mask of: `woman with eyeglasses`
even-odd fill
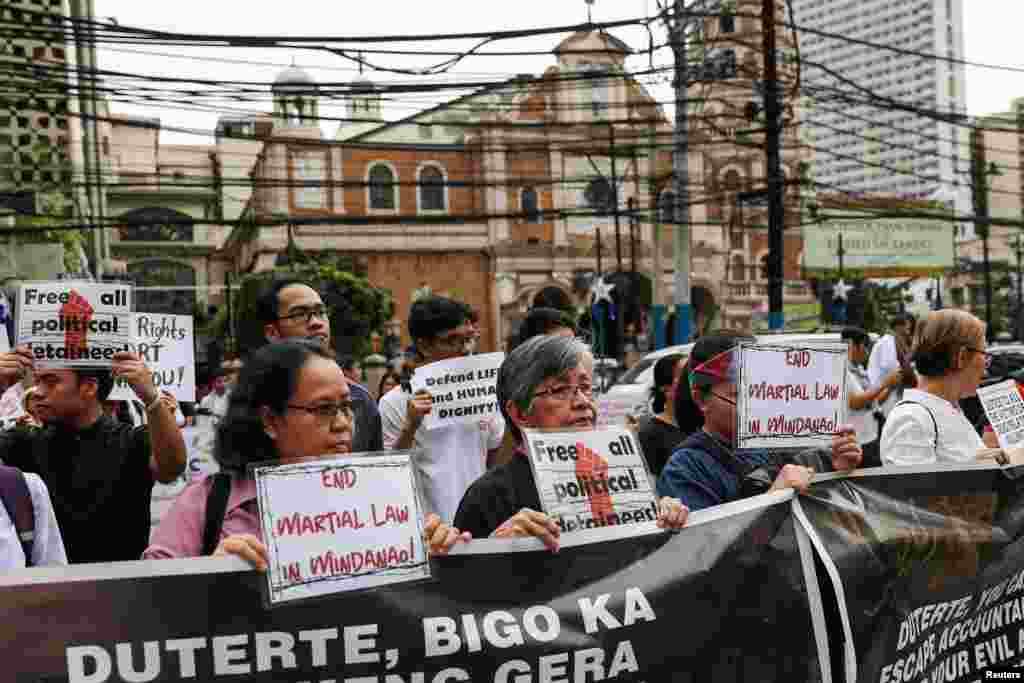
[[[218,424],[214,457],[230,482],[226,505],[214,539],[203,539],[208,507],[217,474],[192,483],[181,493],[152,537],[150,545],[143,554],[144,559],[176,558],[228,553],[240,556],[260,569],[266,568],[266,548],[261,538],[255,483],[248,471],[249,464],[270,462],[293,463],[351,451],[354,428],[352,404],[346,379],[334,358],[316,341],[294,339],[272,343],[254,352],[241,370],[223,418]]]
[[[454,538],[515,537],[533,536],[541,539],[549,549],[558,550],[560,540],[560,527],[544,513],[525,449],[522,428],[568,428],[585,431],[594,428],[596,420],[592,373],[593,359],[586,345],[572,337],[541,335],[528,340],[509,353],[499,371],[496,390],[497,401],[515,440],[515,455],[511,460],[490,470],[472,484],[460,502],[452,527],[442,525],[433,527],[434,540],[427,536],[432,552],[444,552]],[[673,528],[683,527],[689,511],[677,500],[664,498],[659,501],[658,525]]]
[[[881,457],[884,465],[958,464],[974,461],[984,446],[982,439],[960,408],[959,400],[976,393],[991,358],[986,349],[985,324],[973,315],[960,310],[947,309],[932,312],[917,325],[911,356],[919,378],[917,388],[906,390],[901,401],[893,408],[885,424],[881,439]]]

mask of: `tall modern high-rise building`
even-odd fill
[[[919,197],[956,195],[958,210],[969,211],[969,160],[966,121],[963,21],[963,0],[791,0],[798,31],[802,78],[804,139],[814,153],[813,171],[820,190]]]

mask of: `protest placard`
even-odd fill
[[[627,423],[627,417],[636,413],[636,399],[632,397],[611,396],[606,394],[597,398],[597,427],[614,426],[626,427]]]
[[[17,307],[17,343],[28,346],[36,362],[51,366],[78,367],[109,367],[116,352],[129,350],[132,339],[132,286],[127,284],[68,281],[26,282],[19,287]]]
[[[776,343],[741,343],[737,351],[738,374],[737,393],[737,447],[741,449],[778,448],[791,449],[827,445],[845,420],[848,411],[846,378],[847,374],[847,347],[845,343],[822,343],[791,345]]]
[[[625,525],[657,521],[657,503],[644,458],[634,434],[625,428],[608,427],[589,431],[553,430],[524,430],[530,462],[544,511],[565,532],[609,526]]]
[[[1016,381],[1011,379],[996,384],[978,388],[977,393],[993,430],[997,435],[1000,447],[1004,449],[1018,448],[1024,446],[1024,399]]]
[[[266,573],[266,603],[271,606],[342,592],[428,578],[430,569],[422,536],[421,512],[410,453],[397,451],[384,455],[346,456],[293,464],[254,467],[262,532],[268,549],[268,569]]]
[[[134,313],[132,319],[134,338],[131,344],[131,350],[139,354],[153,373],[153,380],[157,390],[167,390],[180,402],[195,402],[195,362],[193,320],[192,316],[149,313]],[[139,400],[134,391],[120,378],[115,384],[108,398],[112,400]]]
[[[432,411],[424,417],[423,424],[427,430],[468,422],[475,422],[500,415],[496,397],[496,384],[498,371],[504,359],[504,353],[489,353],[435,362],[416,369],[411,382],[413,392],[424,389],[432,394]]]

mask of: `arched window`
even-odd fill
[[[419,173],[419,207],[421,211],[445,211],[445,180],[442,171],[435,166],[424,166]]]
[[[760,279],[765,280],[769,279],[769,258],[767,253],[760,258],[760,269],[759,276],[760,274]]]
[[[395,194],[396,190],[394,173],[387,165],[379,163],[372,166],[368,175],[370,202],[370,209],[385,210],[394,210],[397,204]]]
[[[659,221],[663,223],[674,223],[676,196],[673,192],[668,191],[661,194],[659,202]]]
[[[119,219],[121,221],[120,236],[121,241],[186,242],[192,242],[194,235],[193,227],[194,219],[186,214],[170,209],[159,207],[149,207],[132,210],[122,215]]]
[[[534,187],[524,187],[521,191],[521,208],[527,222],[532,223],[540,223],[541,219],[538,196]]]
[[[742,256],[738,255],[734,255],[732,259],[732,266],[731,279],[734,281],[742,281],[746,280],[745,265]]]

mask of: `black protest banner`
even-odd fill
[[[433,683],[464,681],[506,683],[592,681],[814,681],[818,666],[788,494],[732,506],[730,514],[715,513],[676,534],[662,533],[563,548],[557,555],[546,551],[511,552],[516,542],[484,541],[507,551],[488,554],[458,554],[435,561],[433,582],[393,586],[266,610],[261,607],[259,577],[253,572],[167,574],[161,566],[202,570],[222,560],[207,559],[74,567],[46,575],[60,578],[26,584],[0,577],[0,603],[5,607],[0,636],[5,644],[4,669],[17,682],[100,683],[138,681],[270,682]],[[586,533],[613,539],[614,530],[601,529]],[[108,578],[83,576],[106,571]]]
[[[852,638],[852,647],[847,648],[847,671],[857,670],[856,679],[863,683],[946,683],[988,680],[1001,668],[1017,665],[1024,657],[1024,479],[1016,479],[1024,470],[970,466],[956,470],[924,471],[895,468],[817,484],[799,502],[818,545],[835,572],[845,613],[845,627],[832,629]]]

